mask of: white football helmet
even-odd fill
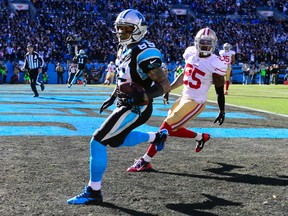
[[[231,49],[231,45],[229,43],[225,43],[223,46],[223,49],[227,52]]]
[[[207,27],[205,28],[204,28],[199,31],[198,32],[195,37],[195,42],[196,50],[200,53],[204,55],[209,55],[213,53],[214,53],[215,49],[216,49],[218,40],[215,32],[211,29]]]
[[[144,17],[139,11],[133,9],[129,9],[122,12],[118,15],[114,24],[117,36],[120,44],[123,45],[128,45],[132,43],[138,42],[144,37],[147,32],[147,26],[146,21]],[[128,39],[121,39],[121,37],[122,31],[118,28],[121,26],[130,26],[134,27],[134,29],[131,35]]]

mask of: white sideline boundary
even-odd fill
[[[271,114],[284,117],[288,118],[288,115],[282,114],[280,114],[276,113],[263,110],[251,108],[250,107],[240,106],[232,104],[229,104],[225,103],[225,107],[226,105],[229,106],[239,108],[241,108],[254,111],[260,112],[264,113]],[[171,94],[171,95],[178,96],[180,97],[181,95],[180,94],[172,93]],[[209,100],[206,101],[209,102],[217,104],[217,102]]]

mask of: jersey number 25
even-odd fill
[[[188,86],[193,89],[199,89],[201,85],[201,79],[198,77],[204,77],[206,73],[202,71],[197,68],[187,67],[186,65],[185,70],[185,76],[189,77],[190,76],[193,82],[190,81],[184,78],[184,82],[183,80],[184,85]]]

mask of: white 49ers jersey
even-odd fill
[[[112,73],[116,71],[116,67],[113,63],[113,65],[111,64],[110,63],[107,67],[108,72],[111,72]]]
[[[231,50],[227,51],[227,52],[224,50],[220,50],[219,54],[227,64],[231,64],[232,59],[232,55],[235,55],[235,51]]]
[[[195,46],[191,46],[193,47],[188,47],[185,51],[183,55],[186,64],[184,74],[183,82],[184,86],[182,96],[186,98],[193,99],[196,103],[203,104],[207,99],[208,92],[213,81],[212,73],[215,73],[221,76],[225,76],[227,69],[227,63],[219,57],[214,54],[208,57],[200,58],[197,51]]]

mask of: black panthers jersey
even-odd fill
[[[81,55],[77,54],[73,59],[73,62],[78,64],[78,69],[80,70],[84,70],[88,59],[88,56],[86,55]]]
[[[123,82],[134,82],[139,84],[146,89],[150,87],[153,81],[148,77],[148,72],[152,70],[161,66],[162,64],[162,56],[160,51],[155,47],[154,43],[148,42],[147,40],[143,40],[135,46],[128,49],[122,48],[119,49],[117,59],[118,61],[117,66],[117,84],[119,85]]]

